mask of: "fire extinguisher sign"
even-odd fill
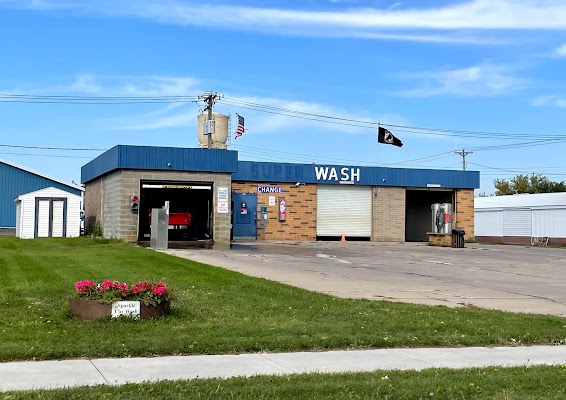
[[[283,198],[279,200],[279,221],[286,221],[286,200]]]

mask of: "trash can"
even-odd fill
[[[465,241],[464,240],[465,233],[464,229],[459,228],[455,228],[453,229],[452,230],[452,248],[464,248]]]

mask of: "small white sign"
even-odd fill
[[[218,199],[219,203],[220,201],[227,202],[228,200],[228,188],[223,187],[219,187],[217,197],[218,195]]]
[[[127,316],[136,319],[140,318],[140,301],[120,301],[112,303],[112,318],[116,318],[122,316]]]
[[[229,213],[229,210],[228,201],[219,201],[217,207],[217,212],[221,214],[228,213]]]
[[[276,204],[276,200],[275,196],[269,196],[269,206],[275,206]]]

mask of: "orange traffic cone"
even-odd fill
[[[342,233],[340,241],[342,242],[346,242],[345,234],[343,233]]]

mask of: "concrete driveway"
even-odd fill
[[[382,299],[432,305],[460,306],[467,305],[518,312],[526,312],[566,316],[566,249],[467,244],[465,249],[432,247],[425,244],[390,244],[363,242],[261,242],[235,244],[225,249],[198,249],[194,248],[165,251],[170,254],[243,273],[247,275],[264,278],[311,290],[346,298]]]

